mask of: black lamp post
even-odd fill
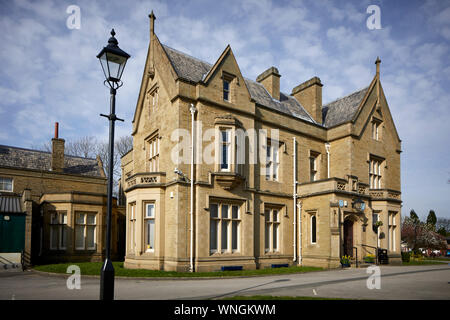
[[[106,255],[104,263],[101,270],[100,295],[101,300],[114,300],[114,269],[110,258],[112,206],[113,174],[114,138],[114,128],[116,120],[124,121],[116,117],[115,110],[115,100],[116,90],[123,85],[121,77],[129,55],[118,47],[118,42],[115,36],[114,28],[111,32],[111,37],[108,41],[108,45],[101,50],[97,57],[99,59],[106,79],[103,84],[108,83],[110,90],[110,115],[100,114],[109,119],[109,165],[108,169],[107,210],[106,243]]]

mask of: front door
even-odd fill
[[[344,255],[345,255],[353,257],[353,221],[347,219],[347,220],[344,221]]]
[[[23,215],[0,213],[0,252],[5,253],[15,253],[20,252],[24,250],[25,238],[25,215]]]

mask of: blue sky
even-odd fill
[[[27,147],[41,145],[52,137],[54,122],[60,122],[60,136],[68,140],[87,135],[108,138],[107,121],[98,114],[108,112],[109,90],[102,85],[103,75],[96,55],[106,43],[111,27],[115,28],[120,47],[132,55],[123,75],[124,85],[117,94],[117,113],[126,123],[117,122],[116,137],[129,134],[144,64],[149,37],[148,13],[153,9],[156,15],[156,33],[163,43],[214,64],[226,45],[230,43],[244,76],[252,79],[272,65],[281,71],[281,90],[289,94],[293,87],[314,76],[319,76],[323,84],[323,99],[325,103],[367,86],[374,75],[376,57],[380,55],[382,84],[402,142],[402,183],[403,215],[408,214],[412,207],[423,219],[433,208],[439,217],[450,217],[449,197],[450,193],[450,62],[450,1],[435,0],[413,1],[380,1],[372,0],[340,1],[311,0],[297,1],[242,0],[238,1],[67,1],[61,0],[25,1],[3,1],[0,7],[0,38],[3,47],[0,53],[0,144]],[[381,29],[369,30],[365,22],[372,15],[365,12],[369,5],[378,5],[381,10]],[[80,7],[81,29],[68,29],[65,23],[70,14],[65,11],[70,4]]]

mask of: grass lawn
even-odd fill
[[[323,268],[313,267],[296,267],[296,266],[281,268],[271,268],[255,270],[229,271],[203,272],[197,272],[193,273],[189,272],[177,272],[153,270],[135,269],[125,269],[123,266],[123,262],[112,262],[115,270],[115,276],[130,277],[217,277],[240,276],[276,275],[281,274],[297,273],[310,272],[323,270]],[[81,262],[79,263],[66,263],[45,265],[35,266],[34,269],[38,271],[57,273],[65,273],[69,265],[76,265],[80,267],[81,275],[100,275],[100,272],[103,262]]]
[[[225,300],[347,300],[349,299],[332,298],[312,297],[306,297],[298,296],[300,297],[290,296],[262,296],[259,295],[255,296],[236,296],[222,299]]]

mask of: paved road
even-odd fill
[[[310,296],[358,299],[429,299],[450,300],[450,264],[415,266],[381,266],[381,289],[367,289],[367,280],[370,274],[366,273],[367,269],[344,269],[298,274],[245,278],[220,279],[172,280],[128,279],[116,279],[116,288],[115,295],[116,299],[149,299],[153,300],[190,299],[207,299],[238,295]],[[67,290],[66,282],[69,275],[56,276],[40,274],[30,271],[23,272],[11,270],[0,272],[0,300],[17,299],[99,299],[99,278],[93,277],[82,277],[80,290]]]

